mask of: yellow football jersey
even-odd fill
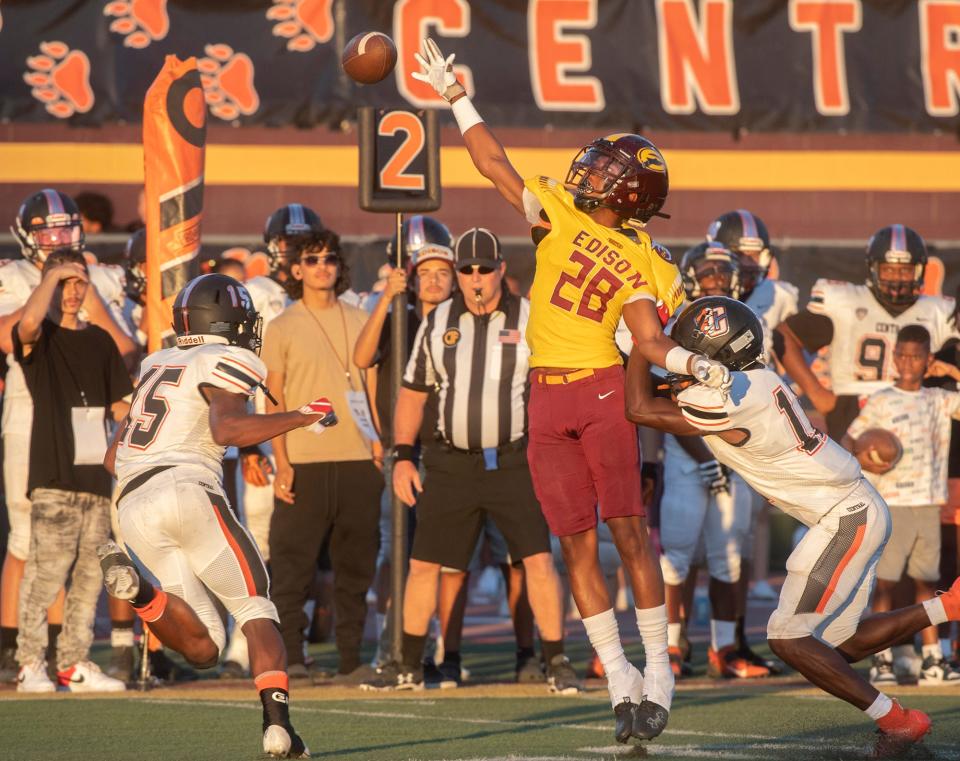
[[[615,230],[598,224],[588,215],[575,208],[573,197],[555,180],[541,176],[525,180],[524,202],[529,220],[533,223],[541,206],[549,220],[550,232],[537,245],[535,275],[530,295],[531,309],[525,338],[531,351],[530,367],[599,368],[623,363],[614,339],[624,304],[642,298],[651,299],[666,320],[684,300],[682,279],[677,266],[653,250],[648,234],[639,232],[637,241]]]

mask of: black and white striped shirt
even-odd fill
[[[437,390],[439,395],[439,430],[445,441],[457,448],[473,450],[498,446],[520,439],[526,432],[526,407],[530,353],[524,339],[529,315],[529,301],[503,292],[497,309],[488,315],[478,316],[468,311],[461,293],[441,304],[421,323],[404,376],[404,386],[417,391]]]

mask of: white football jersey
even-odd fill
[[[808,526],[813,525],[858,486],[862,476],[859,464],[852,454],[811,425],[790,388],[773,370],[762,368],[732,373],[733,384],[727,394],[700,384],[692,385],[678,394],[678,402],[685,419],[704,433],[704,441],[720,462],[739,473],[747,483],[774,505]],[[739,446],[734,446],[711,434],[727,430],[743,431],[747,439]]]
[[[289,299],[284,287],[268,276],[258,276],[243,283],[252,297],[254,309],[261,315],[263,333],[265,333],[267,325],[289,305]]]
[[[32,423],[32,400],[20,367],[12,353],[7,357],[8,367],[4,390],[4,401],[1,426],[4,433],[30,434]],[[6,315],[23,307],[36,287],[41,283],[42,271],[27,259],[0,261],[0,315]],[[124,327],[123,310],[125,279],[121,268],[113,266],[88,265],[90,278],[109,307],[115,319]]]
[[[899,330],[906,325],[920,324],[930,332],[932,351],[937,352],[950,337],[960,337],[952,323],[955,300],[946,297],[920,296],[916,303],[898,315],[891,315],[877,300],[867,285],[821,279],[814,284],[807,310],[830,318],[833,324],[833,337],[829,347],[830,357],[829,368],[832,390],[837,395],[867,395],[891,385],[895,376],[893,351]]]
[[[794,285],[780,280],[764,279],[751,293],[745,302],[757,315],[762,320],[764,331],[764,353],[768,364],[772,353],[774,328],[798,311],[798,289]]]
[[[889,387],[870,396],[857,419],[852,422],[847,432],[854,440],[870,428],[882,428],[893,432],[899,439],[903,450],[902,457],[894,468],[882,475],[866,473],[866,477],[889,504],[900,506],[920,506],[945,504],[948,498],[947,481],[952,419],[960,419],[960,393],[940,388],[922,388],[917,391],[907,391],[894,387]]]
[[[204,467],[220,482],[225,448],[215,443],[209,425],[209,406],[199,388],[208,385],[250,397],[266,376],[266,367],[260,358],[249,350],[226,344],[208,344],[185,349],[174,347],[155,352],[143,360],[129,416],[129,423],[121,437],[116,460],[117,477],[121,485],[144,470],[161,465],[183,465]]]

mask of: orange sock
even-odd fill
[[[258,692],[267,689],[280,689],[289,692],[288,684],[289,680],[286,671],[274,670],[262,673],[254,678],[255,686]]]
[[[134,610],[143,621],[150,623],[157,621],[164,614],[168,599],[167,594],[161,590],[157,590],[153,598],[147,605],[140,607],[134,606]]]

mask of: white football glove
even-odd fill
[[[411,73],[413,78],[428,84],[445,100],[449,103],[459,95],[465,93],[465,89],[458,81],[453,71],[454,53],[445,58],[436,43],[432,39],[428,38],[423,41],[421,52],[415,54],[415,58],[423,71]]]
[[[729,478],[727,470],[716,460],[712,460],[698,464],[698,468],[699,476],[704,486],[708,488],[712,496],[723,492],[729,493]]]
[[[721,363],[696,354],[692,366],[692,373],[698,381],[711,388],[717,389],[724,393],[728,391],[732,383],[732,378],[729,369]]]

